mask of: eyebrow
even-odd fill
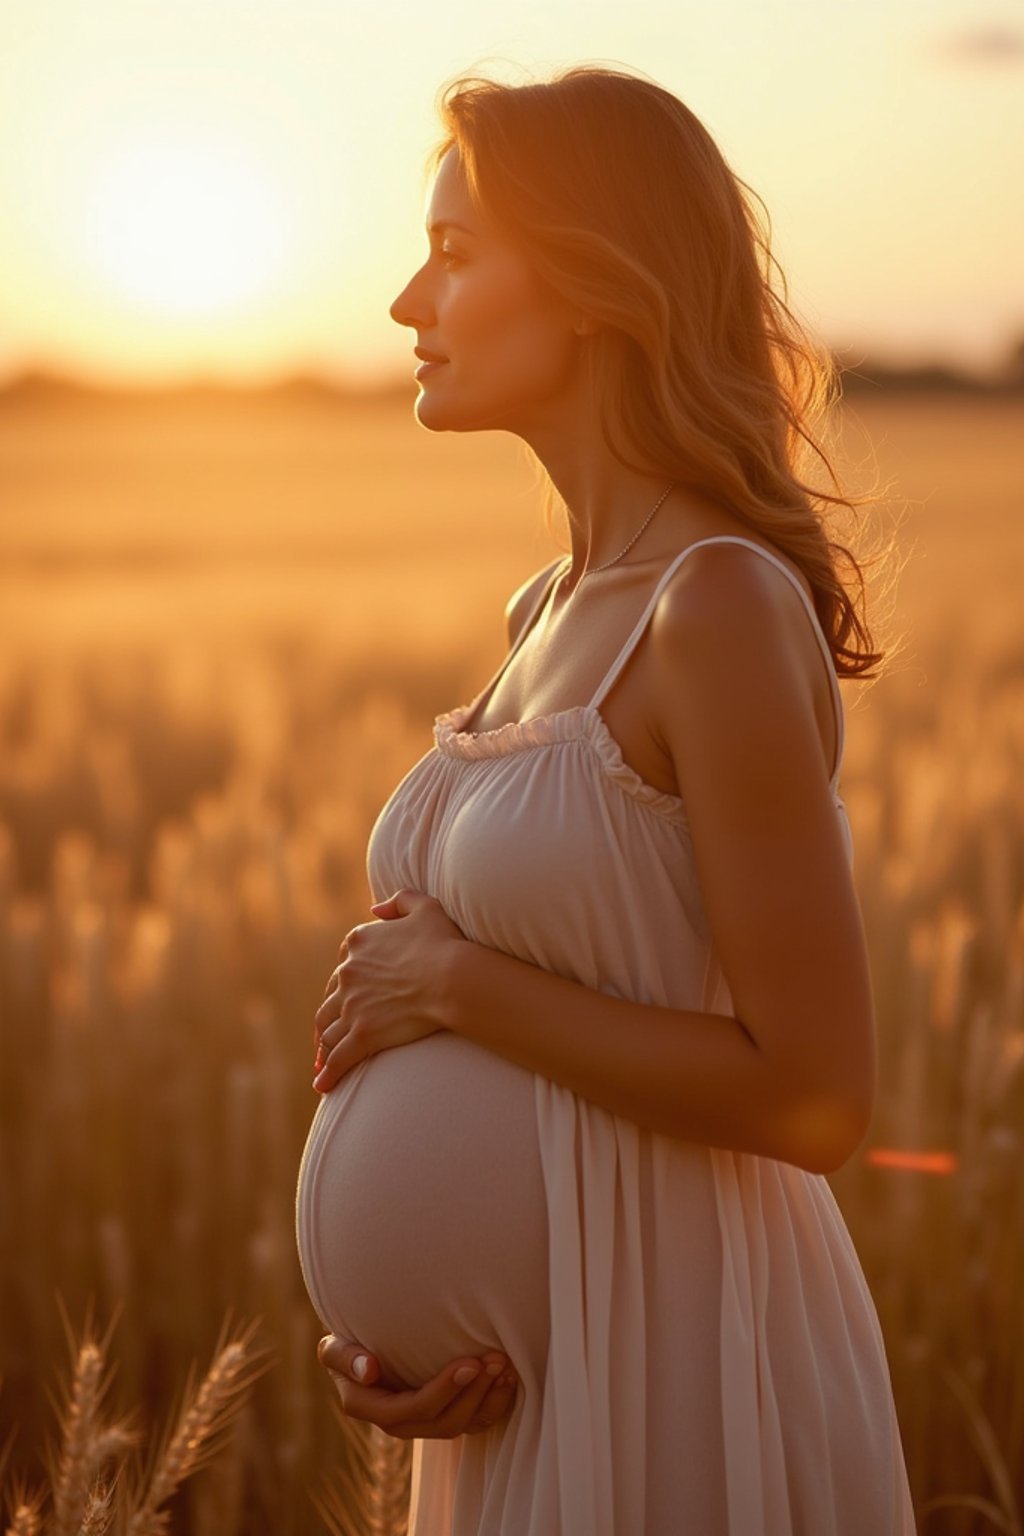
[[[442,220],[426,225],[428,234],[436,234],[441,232],[446,229],[456,229],[475,238],[475,232],[467,227],[455,221],[447,220]]]

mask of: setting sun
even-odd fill
[[[774,246],[802,315],[827,345],[899,364],[944,356],[981,371],[1001,367],[1021,328],[1019,254],[1024,236],[1024,200],[1005,196],[1024,137],[1024,34],[969,24],[970,0],[944,8],[912,0],[874,7],[806,0],[795,35],[759,0],[723,0],[716,8],[666,7],[657,0],[549,7],[536,0],[456,0],[442,7],[363,7],[313,0],[203,1],[0,2],[0,376],[39,366],[124,384],[188,379],[205,372],[247,383],[307,371],[369,384],[408,376],[408,336],[390,321],[388,307],[422,256],[422,161],[440,131],[434,99],[442,83],[466,68],[515,79],[588,59],[606,59],[652,74],[717,134],[730,162],[772,210]]]
[[[286,245],[282,201],[270,177],[231,146],[176,138],[138,141],[111,155],[99,169],[89,200],[89,223],[85,233],[89,257],[101,278],[120,296],[148,310],[169,315],[210,315],[239,307],[268,293],[281,273]]]

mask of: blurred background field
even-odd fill
[[[472,696],[505,651],[501,608],[510,590],[557,551],[542,523],[533,472],[514,440],[495,434],[431,436],[414,422],[411,392],[357,398],[298,389],[140,398],[16,391],[0,398],[0,1430],[17,1429],[13,1465],[34,1475],[50,1421],[46,1394],[66,1356],[55,1295],[79,1322],[91,1296],[103,1321],[124,1305],[113,1346],[119,1394],[161,1415],[192,1358],[208,1358],[225,1312],[259,1317],[275,1365],[255,1387],[230,1448],[178,1500],[175,1530],[287,1536],[324,1529],[307,1495],[349,1455],[314,1348],[320,1331],[301,1282],[293,1237],[293,1192],[300,1150],[313,1109],[311,1022],[343,933],[368,917],[363,858],[370,825],[399,776],[429,747],[432,715]],[[848,745],[841,787],[853,820],[857,879],[871,950],[880,1039],[880,1091],[874,1126],[859,1153],[831,1181],[860,1253],[885,1331],[913,1490],[925,1532],[1020,1531],[1024,1491],[1024,1182],[1020,1177],[1024,1074],[1024,653],[1019,398],[866,391],[848,395],[834,428],[851,484],[891,478],[890,517],[907,558],[891,620],[904,648],[876,685],[846,685]]]
[[[295,1253],[293,1199],[299,1155],[313,1110],[311,1021],[345,930],[367,917],[365,840],[385,797],[431,742],[432,716],[475,694],[506,649],[501,609],[511,590],[556,553],[531,464],[514,438],[424,433],[413,419],[413,331],[389,310],[427,255],[423,169],[444,84],[469,73],[520,85],[583,61],[634,71],[680,95],[764,206],[792,308],[849,371],[833,437],[850,487],[890,482],[879,531],[895,527],[905,566],[884,633],[901,640],[888,673],[874,685],[844,684],[849,738],[843,779],[875,984],[880,1047],[878,1113],[860,1152],[831,1179],[880,1310],[922,1536],[1024,1535],[1024,798],[1024,521],[1021,517],[1024,332],[1019,256],[1024,239],[1024,30],[1018,0],[899,0],[859,7],[836,0],[629,0],[446,0],[429,8],[316,0],[0,3],[0,1530],[14,1479],[43,1480],[50,1393],[68,1363],[59,1301],[80,1331],[91,1299],[101,1329],[116,1313],[114,1401],[140,1407],[152,1438],[177,1399],[189,1361],[210,1361],[225,1317],[256,1318],[273,1364],[253,1385],[229,1445],[174,1501],[172,1530],[199,1536],[314,1536],[327,1522],[310,1495],[352,1468],[366,1512],[352,1536],[383,1536],[351,1429],[337,1419]],[[447,352],[446,313],[422,313],[418,339]]]

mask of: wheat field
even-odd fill
[[[311,1021],[344,931],[367,918],[365,839],[384,797],[429,744],[432,715],[473,695],[504,652],[501,609],[508,592],[556,551],[540,517],[534,475],[515,443],[495,435],[433,437],[416,426],[409,401],[298,398],[0,401],[0,1438],[12,1436],[6,1476],[38,1481],[67,1350],[62,1317],[113,1319],[114,1396],[163,1420],[191,1360],[209,1358],[226,1314],[255,1319],[272,1363],[251,1388],[217,1457],[171,1501],[172,1529],[201,1536],[303,1536],[327,1528],[311,1497],[362,1464],[314,1357],[319,1328],[302,1286],[293,1240],[297,1163],[313,1107]],[[875,685],[846,685],[848,744],[841,786],[854,829],[855,875],[869,939],[879,1027],[879,1093],[874,1125],[857,1155],[830,1179],[860,1254],[884,1330],[920,1530],[942,1536],[1024,1532],[1024,797],[1024,521],[1019,517],[1022,407],[1012,400],[857,395],[839,414],[835,432],[852,485],[886,477],[905,563],[889,621],[903,648]]]

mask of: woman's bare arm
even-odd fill
[[[736,1018],[640,1004],[606,995],[479,944],[449,945],[440,1008],[445,1026],[641,1125],[689,1140],[778,1158],[817,1172],[832,1172],[851,1154],[866,1132],[874,1096],[875,1053],[872,997],[861,919],[817,729],[806,659],[806,616],[787,600],[776,577],[750,558],[724,559],[690,560],[659,601],[650,637],[660,725],[687,811],[697,866],[715,944],[736,1008]]]

